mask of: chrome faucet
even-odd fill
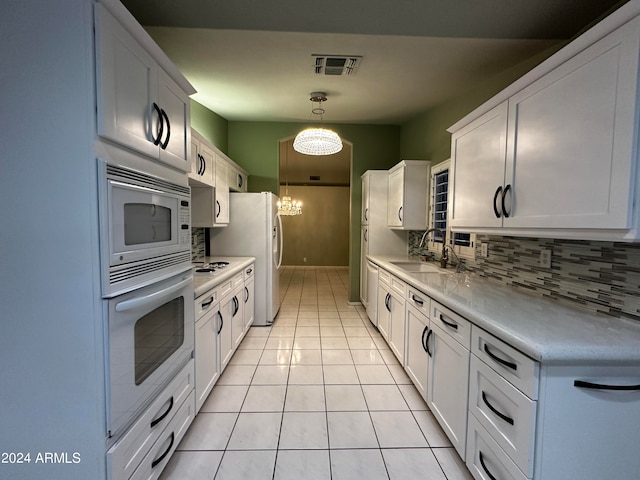
[[[427,235],[432,232],[438,233],[442,237],[442,241],[443,245],[442,248],[442,252],[440,260],[440,264],[441,268],[446,268],[447,263],[448,261],[448,257],[446,241],[446,236],[445,232],[438,228],[430,228],[424,232],[419,245],[419,248],[422,248],[424,246]]]

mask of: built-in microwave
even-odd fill
[[[141,171],[99,160],[101,251],[103,297],[109,298],[191,269],[191,258],[190,191],[185,175],[185,184],[181,185]]]

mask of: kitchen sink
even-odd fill
[[[442,268],[433,263],[426,263],[417,261],[413,262],[405,262],[402,261],[398,262],[389,262],[394,265],[408,272],[435,273],[452,273],[453,270],[450,271]]]

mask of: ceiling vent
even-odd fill
[[[314,71],[316,75],[337,76],[347,76],[355,74],[359,66],[363,56],[347,55],[349,56],[339,55],[321,55],[313,54],[314,62]]]

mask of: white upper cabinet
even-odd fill
[[[637,85],[639,24],[636,20],[615,31],[509,99],[507,154],[505,185],[512,185],[511,216],[504,220],[504,226],[547,228],[629,228],[629,221],[634,144],[636,89]]]
[[[229,165],[225,158],[220,155],[216,154],[215,185],[215,197],[216,203],[215,222],[214,226],[225,225],[229,224],[229,180],[228,173]]]
[[[153,54],[143,45],[101,5],[95,4],[96,15],[97,121],[98,134],[182,171],[188,172],[190,168],[190,113],[189,94],[196,92],[182,76],[180,85],[162,68]]]
[[[189,173],[189,180],[191,185],[196,186],[215,186],[215,153],[202,136],[192,129],[191,140],[191,169]]]
[[[450,210],[451,226],[468,229],[476,227],[500,227],[502,223],[502,216],[495,213],[500,211],[504,178],[507,125],[507,102],[504,102],[475,120],[452,136],[452,159]]]
[[[640,238],[640,224],[637,162],[638,148],[638,72],[640,48],[640,18],[627,19],[613,15],[535,69],[498,96],[501,102],[473,118],[468,117],[452,127],[453,180],[451,222],[453,229],[512,235],[603,240],[632,240]],[[487,103],[495,104],[496,98]]]
[[[388,226],[393,229],[412,230],[425,229],[427,224],[427,215],[429,170],[430,162],[422,161],[404,160],[388,171],[388,203],[387,218]]]

